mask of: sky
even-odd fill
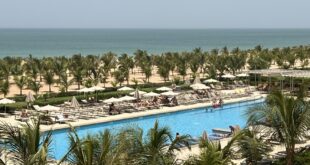
[[[194,28],[202,29],[207,28],[310,28],[310,11],[308,8],[310,5],[310,0],[0,0],[0,28],[179,28],[181,29]]]

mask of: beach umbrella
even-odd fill
[[[140,91],[141,90],[137,90],[135,91],[130,93],[129,95],[136,96],[136,95],[138,91],[139,95],[143,95],[147,93],[148,92]]]
[[[198,76],[196,76],[193,82],[193,84],[201,84],[200,77]]]
[[[208,135],[206,131],[203,131],[202,138],[203,140],[207,140],[208,139]]]
[[[168,87],[161,87],[156,89],[158,91],[172,91],[172,89]]]
[[[32,93],[29,91],[27,95],[25,100],[27,103],[32,102],[36,101],[35,100],[35,99]]]
[[[73,96],[70,104],[70,107],[76,108],[80,107],[80,105],[75,96]]]
[[[105,90],[105,88],[98,86],[94,86],[88,89],[90,89],[96,91],[101,91]]]
[[[235,76],[230,74],[226,74],[222,76],[222,78],[226,78],[231,79],[235,78]]]
[[[245,73],[241,73],[241,74],[236,75],[236,77],[248,77],[249,75]]]
[[[161,95],[168,96],[175,96],[179,94],[180,93],[176,93],[172,91],[166,91],[168,92],[161,93]]]
[[[5,108],[5,114],[6,112],[6,105],[9,104],[16,103],[14,102],[16,101],[12,100],[6,98],[4,98],[0,100],[0,104],[3,104]]]
[[[140,99],[141,95],[145,94],[147,92],[141,91],[140,92],[137,88],[135,91],[130,93],[132,95],[137,99]]]
[[[127,96],[128,95],[124,96],[120,98],[119,99],[119,100],[124,101],[132,101],[137,99],[135,97]]]
[[[218,80],[210,78],[211,79],[204,80],[203,83],[215,83],[220,82]]]
[[[50,105],[45,105],[47,106],[40,107],[39,110],[42,111],[59,111],[60,109],[60,107],[58,107]]]
[[[200,90],[209,89],[211,88],[203,84],[194,84],[189,87],[193,88],[195,90]]]
[[[230,74],[226,74],[222,76],[222,78],[226,78],[228,82],[229,85],[229,80],[232,79],[236,78],[235,77],[235,76]]]
[[[90,92],[94,92],[96,90],[89,88],[84,88],[76,91],[80,92],[84,92],[85,93]]]
[[[152,92],[150,92],[143,95],[145,97],[155,97],[160,96],[160,94]]]
[[[125,87],[122,87],[116,90],[119,91],[133,91],[134,89],[129,87],[123,86]]]
[[[98,95],[97,91],[101,91],[105,90],[105,88],[98,86],[94,86],[90,88],[88,88],[95,91],[96,95],[96,101],[98,101]]]
[[[189,79],[186,79],[184,83],[186,85],[190,85],[191,84]]]
[[[103,102],[106,103],[113,103],[122,101],[122,100],[112,97],[112,98],[104,100]]]

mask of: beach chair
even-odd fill
[[[0,117],[7,118],[8,118],[10,114],[6,113],[0,113]]]
[[[40,111],[40,106],[38,105],[33,105],[33,107],[36,111]]]
[[[65,116],[61,114],[57,115],[56,114],[55,121],[57,123],[66,123],[70,121],[73,121],[73,119],[63,117]]]

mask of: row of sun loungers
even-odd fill
[[[51,119],[46,118],[52,122],[46,122],[49,123],[55,122],[58,123],[63,123],[77,120],[82,119],[86,120],[95,118],[100,117],[105,117],[111,115],[115,115],[121,113],[130,113],[143,111],[155,109],[158,109],[163,106],[189,105],[190,104],[203,103],[215,100],[220,98],[224,99],[244,96],[248,96],[248,94],[253,90],[249,88],[245,88],[236,93],[230,94],[221,93],[217,91],[211,90],[206,90],[201,93],[196,93],[192,91],[181,94],[175,97],[177,101],[176,103],[170,100],[169,103],[164,103],[163,105],[161,98],[156,101],[152,100],[143,100],[138,103],[130,103],[128,102],[116,103],[115,106],[118,111],[116,112],[109,112],[109,105],[102,103],[89,103],[81,104],[81,108],[70,108],[68,103],[62,104],[61,110],[56,112],[52,111],[43,115],[50,117]],[[22,121],[27,121],[30,117],[36,115],[28,114],[26,117],[20,114],[16,114],[16,119]],[[34,109],[37,110],[36,113],[40,112],[40,107],[37,105],[33,105]]]

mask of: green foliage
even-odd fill
[[[260,130],[254,128],[251,129],[253,130],[245,129],[241,131],[242,135],[237,141],[239,148],[238,152],[241,153],[242,157],[242,158],[246,158],[246,162],[249,164],[257,164],[258,161],[262,160],[263,157],[268,155],[268,154],[271,150],[271,148],[269,144],[262,138],[259,138],[257,135],[259,134]]]
[[[22,95],[22,91],[24,87],[27,83],[28,81],[26,77],[24,76],[14,76],[14,79],[15,83],[20,90],[20,95]]]
[[[301,139],[306,137],[305,133],[310,127],[310,111],[309,104],[302,99],[304,98],[297,98],[285,96],[279,91],[275,91],[270,95],[268,97],[266,105],[262,106],[249,110],[248,115],[248,124],[253,125],[257,124],[257,121],[263,121],[272,129],[263,130],[266,136],[270,136],[274,139],[285,145],[286,149],[287,159],[287,163],[291,165],[294,160],[295,151],[294,151],[296,143]]]
[[[178,76],[174,76],[173,81],[174,84],[179,85],[181,84],[181,78]]]
[[[4,122],[1,122],[0,127],[0,137],[1,139],[0,144],[9,156],[11,161],[15,164],[26,165],[37,165],[46,164],[50,161],[47,159],[51,157],[50,152],[51,137],[52,133],[49,131],[43,134],[40,130],[40,117],[38,120],[34,120],[30,123],[22,124],[21,127],[14,126]]]
[[[0,82],[0,91],[4,96],[5,98],[6,96],[9,92],[9,87],[10,85],[8,80],[3,80],[5,81]]]

